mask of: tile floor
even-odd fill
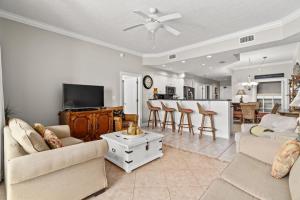
[[[223,170],[229,163],[195,153],[184,151],[170,147],[164,145],[164,155],[163,157],[135,170],[131,173],[127,174],[122,170],[109,162],[107,162],[107,175],[109,184],[109,188],[102,194],[96,197],[93,197],[89,200],[184,200],[198,200],[204,193],[212,181],[218,177]]]
[[[233,127],[233,132],[232,136],[229,140],[220,138],[217,138],[216,141],[213,141],[211,136],[203,135],[200,139],[198,134],[193,135],[185,131],[181,136],[177,131],[173,133],[169,128],[162,132],[160,128],[150,129],[152,128],[144,128],[147,130],[154,132],[160,133],[164,135],[164,144],[175,148],[190,152],[198,153],[204,155],[214,158],[217,158],[224,161],[231,161],[234,157],[236,153],[236,148],[234,138],[234,133],[240,131],[240,125],[236,124]]]

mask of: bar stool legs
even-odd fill
[[[184,119],[184,113],[181,113],[180,121],[178,127],[178,133],[182,133],[180,134],[182,135],[183,124],[182,126]]]
[[[177,101],[177,103],[178,111],[181,112],[180,122],[178,126],[178,134],[179,132],[182,136],[183,128],[189,128],[189,132],[193,134],[194,135],[193,127],[191,117],[192,112],[193,114],[193,110],[184,108],[181,107]],[[186,114],[188,123],[186,124],[184,124],[184,117]]]
[[[200,132],[200,136],[201,138],[203,134],[203,130],[204,131],[212,132],[213,140],[217,139],[216,138],[216,136],[215,132],[216,132],[214,120],[214,116],[212,115],[202,115],[202,120],[201,127],[199,127]],[[205,124],[205,118],[208,117],[209,117],[211,126],[210,127],[206,127]]]
[[[161,122],[159,114],[159,111],[157,110],[150,110],[150,112],[148,122],[148,127],[150,127],[150,122],[152,126],[152,128],[153,130],[156,126],[157,128],[157,123],[158,121],[161,128]],[[152,120],[151,118],[152,115]]]
[[[157,128],[157,122],[159,122],[161,128],[161,122],[159,114],[159,111],[162,110],[158,107],[156,107],[152,106],[150,102],[148,100],[147,102],[148,108],[150,112],[149,114],[148,125],[149,128],[151,122],[152,128],[153,130],[156,126]],[[152,115],[152,120],[151,118]]]
[[[217,139],[216,138],[216,130],[215,126],[214,117],[217,113],[213,111],[208,111],[204,110],[202,106],[198,103],[197,104],[199,111],[199,113],[202,114],[202,118],[201,127],[197,128],[200,130],[200,137],[202,137],[203,133],[203,131],[212,132],[213,140]],[[210,126],[206,127],[205,124],[205,120],[207,116],[210,120]]]
[[[175,132],[175,127],[174,114],[175,110],[174,108],[170,108],[166,106],[163,102],[161,102],[162,108],[165,112],[164,117],[162,124],[163,124],[162,128],[162,132],[163,130],[164,132],[166,125],[171,125],[172,127],[172,132]],[[170,121],[167,121],[168,114],[170,114]]]

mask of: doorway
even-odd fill
[[[121,82],[121,105],[124,106],[124,113],[127,114],[137,114],[139,117],[138,125],[139,123],[139,126],[142,118],[142,82],[141,84],[142,79],[142,75],[123,72],[122,71],[120,76]]]

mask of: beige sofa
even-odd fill
[[[277,152],[284,141],[285,140],[276,140],[268,138],[259,138],[249,135],[245,135],[239,139],[239,152],[235,158],[223,172],[220,178],[215,181],[208,189],[201,199],[202,200],[251,200],[255,199],[268,200],[300,200],[300,192],[299,188],[300,184],[300,159],[297,160],[288,176],[282,179],[275,179],[270,175],[272,162]]]
[[[49,150],[31,154],[27,154],[15,139],[11,135],[12,131],[8,126],[4,128],[4,144],[5,176],[6,194],[8,200],[75,200],[84,198],[100,191],[107,187],[107,182],[105,168],[104,156],[107,152],[108,146],[104,140],[84,143],[80,140],[70,137],[70,131],[69,126],[53,126],[49,127],[62,141],[65,147],[57,149]]]

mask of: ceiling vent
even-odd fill
[[[254,40],[254,38],[255,40],[254,35],[249,35],[251,36],[247,36],[240,38],[240,42],[241,44],[249,42]]]
[[[169,55],[169,59],[175,59],[176,58],[176,54],[171,54],[173,55]]]

